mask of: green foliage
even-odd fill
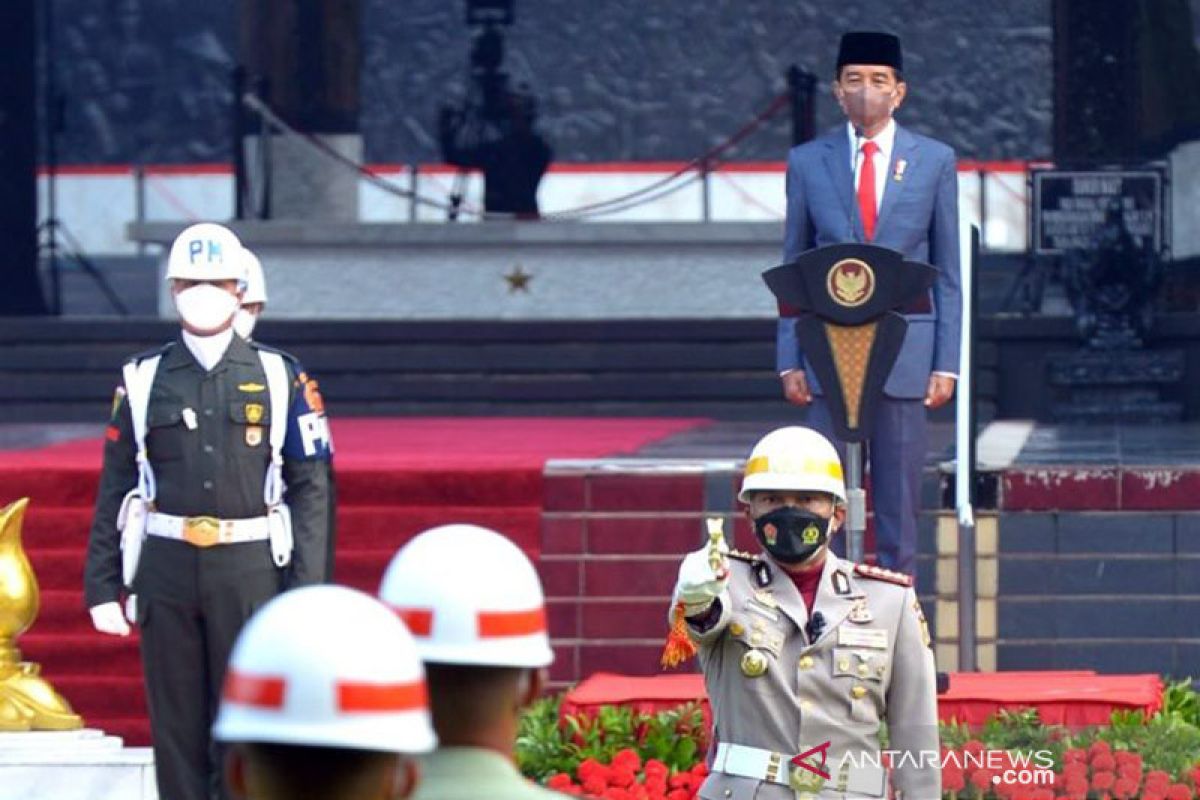
[[[1115,749],[1132,751],[1141,755],[1146,770],[1163,770],[1176,777],[1181,777],[1200,760],[1200,728],[1184,719],[1178,710],[1168,712],[1165,708],[1147,720],[1142,712],[1116,711],[1111,716],[1109,726],[1086,732],[1076,740],[1073,746],[1084,747],[1096,740],[1106,741]]]
[[[1200,696],[1192,688],[1192,681],[1190,677],[1177,682],[1169,682],[1164,691],[1162,713],[1175,715],[1181,720],[1195,726],[1200,727]]]
[[[695,702],[652,714],[637,712],[626,706],[601,706],[594,715],[569,715],[560,720],[561,696],[539,700],[522,716],[516,746],[516,762],[522,773],[540,782],[559,772],[573,773],[580,762],[590,758],[604,764],[610,763],[617,753],[628,748],[637,752],[643,760],[654,759],[661,761],[674,772],[688,770],[702,758],[707,736],[701,706]]]

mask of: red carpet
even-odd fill
[[[631,419],[399,418],[334,420],[333,427],[339,505],[336,580],[372,592],[393,552],[422,529],[449,522],[472,522],[501,530],[536,559],[543,501],[542,471],[546,460],[602,457],[626,454],[663,437],[705,424],[697,419]],[[99,431],[97,437],[37,449],[0,453],[0,485],[4,486],[3,504],[27,495],[31,500],[22,538],[41,587],[41,613],[32,630],[17,641],[26,659],[43,664],[43,674],[61,690],[91,727],[100,727],[136,745],[149,743],[136,639],[120,640],[93,632],[82,599],[83,560],[102,453]]]

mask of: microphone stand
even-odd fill
[[[846,522],[847,536],[847,558],[854,563],[863,563],[866,522],[866,495],[863,486],[863,446],[861,442],[847,442],[846,447],[846,478],[847,512]],[[852,170],[852,188],[857,190],[857,178],[861,171],[859,157],[864,133],[860,125],[853,125],[854,139]],[[851,204],[851,215],[852,235],[856,238],[862,224],[856,199]]]

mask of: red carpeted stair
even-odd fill
[[[542,471],[550,458],[591,458],[628,453],[651,441],[703,424],[701,420],[643,419],[529,419],[406,418],[334,420],[339,511],[336,581],[373,592],[392,553],[420,530],[449,522],[474,522],[502,531],[536,559],[542,509]],[[136,638],[118,639],[93,632],[82,598],[82,571],[102,448],[99,438],[4,454],[0,458],[0,504],[28,495],[31,499],[22,537],[41,589],[41,612],[32,630],[17,641],[25,659],[42,664],[43,674],[66,696],[89,725],[125,738],[128,744],[147,744],[149,739]],[[453,565],[446,565],[447,579],[452,579]]]

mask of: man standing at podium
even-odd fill
[[[899,251],[908,259],[931,264],[938,271],[932,290],[904,311],[909,326],[899,356],[887,380],[868,447],[879,566],[915,575],[921,476],[927,449],[926,408],[938,408],[952,398],[958,369],[961,305],[956,164],[951,147],[897,125],[892,116],[906,97],[900,40],[889,33],[851,32],[842,36],[832,90],[848,121],[819,138],[791,149],[788,160],[784,262],[790,263],[806,250],[836,243],[865,242]],[[797,406],[811,405],[807,423],[834,440],[829,408],[798,343],[795,311],[781,307],[777,330],[777,366],[787,400]]]

